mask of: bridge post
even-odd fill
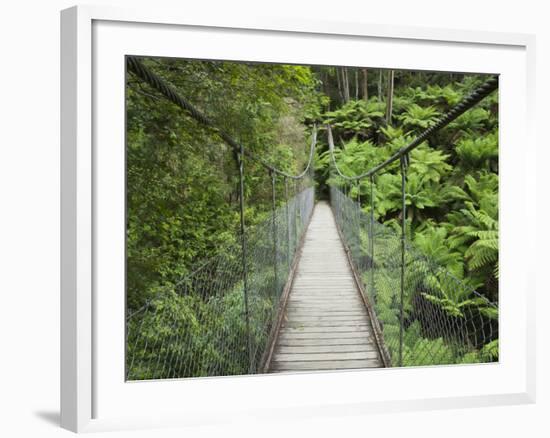
[[[374,191],[374,177],[372,174],[370,177],[370,197],[371,201],[369,231],[370,261],[370,266],[371,294],[373,298],[373,302],[376,302],[375,284],[374,277],[375,264],[374,263],[374,210],[375,206]]]
[[[285,196],[286,200],[285,204],[286,208],[286,218],[287,240],[287,259],[289,270],[291,265],[290,248],[291,243],[290,228],[289,206],[288,187],[288,180],[285,176],[284,180],[285,188]]]
[[[277,235],[276,212],[276,176],[274,172],[270,171],[272,182],[272,222],[273,244],[273,252],[274,274],[274,295],[276,296],[278,292],[279,287],[278,274],[278,242]]]
[[[294,222],[294,248],[296,249],[298,245],[298,233],[299,235],[298,226],[299,204],[298,196],[300,192],[300,185],[298,180],[295,180],[295,190],[294,201],[295,199],[294,208],[294,216],[293,214]]]
[[[240,197],[240,223],[241,239],[242,257],[243,279],[244,310],[247,336],[247,344],[249,359],[249,373],[254,373],[254,359],[250,321],[248,289],[248,275],[246,237],[244,196],[244,147],[241,143],[241,147],[238,161],[239,167]]]
[[[358,238],[357,242],[358,254],[362,254],[361,235],[361,193],[360,195],[361,180],[357,180],[357,211],[356,215],[357,229],[357,234]],[[360,263],[363,261],[363,257],[359,257],[358,259]],[[360,269],[363,269],[362,265]]]
[[[401,187],[402,209],[401,234],[401,264],[400,299],[400,320],[399,343],[399,366],[402,366],[403,356],[403,343],[404,321],[404,293],[405,271],[405,254],[406,224],[406,175],[407,159],[406,155],[402,155],[400,159],[401,169]]]

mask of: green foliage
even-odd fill
[[[422,336],[420,321],[416,321],[407,328],[404,335],[403,362],[403,366],[413,365],[417,366],[439,364],[439,365],[453,363],[455,362],[455,356],[454,352],[442,338],[428,339]]]
[[[383,135],[383,137],[386,141],[387,142],[399,141],[400,139],[404,139],[404,135],[403,130],[401,127],[395,127],[391,125],[386,125],[388,126],[384,126],[380,127],[380,131]]]
[[[484,169],[489,171],[495,169],[498,163],[498,138],[497,133],[492,133],[482,137],[466,137],[460,140],[456,147],[456,153],[460,161],[461,166],[467,171],[478,170]]]
[[[466,202],[466,207],[456,212],[451,213],[447,216],[450,222],[449,227],[452,230],[449,242],[452,248],[458,248],[463,250],[465,259],[469,268],[472,272],[472,276],[480,281],[494,275],[498,279],[498,221],[489,213],[480,207],[476,207],[473,202]]]
[[[376,100],[364,101],[366,100],[352,100],[337,110],[325,113],[323,116],[323,124],[330,124],[335,131],[347,136],[351,135],[354,136],[358,135],[365,137],[371,132],[373,127],[383,119],[384,115],[384,105]]]
[[[238,228],[238,177],[235,156],[215,133],[201,125],[129,73],[127,80],[127,280],[129,309],[139,308],[157,285],[174,283],[203,260],[220,253],[220,249],[234,245]],[[185,61],[170,59],[146,59],[142,61],[211,118],[214,124],[246,144],[248,148],[287,171],[301,169],[307,158],[307,131],[302,122],[320,107],[323,100],[315,91],[317,81],[309,67],[209,61]],[[270,181],[257,163],[247,162],[246,185],[247,205],[253,206],[246,217],[250,224],[256,223],[270,204]]]
[[[420,131],[429,127],[437,120],[439,113],[434,107],[430,106],[426,107],[422,107],[415,103],[409,105],[404,113],[398,116],[399,121],[400,120],[407,131],[420,132]]]
[[[469,318],[483,318],[494,321],[498,320],[498,309],[486,300],[498,302],[498,97],[495,93],[480,105],[470,110],[410,153],[406,182],[406,239],[415,246],[406,252],[404,312],[405,318],[403,364],[410,365],[483,362],[498,360],[498,340],[487,339],[488,344],[479,347],[477,338],[470,340],[475,346],[464,346],[463,341],[438,337],[430,331],[429,323],[418,321],[417,305],[432,306],[442,324],[452,326]],[[394,95],[394,117],[391,126],[376,120],[369,122],[368,141],[357,141],[355,133],[337,132],[336,157],[339,167],[348,175],[358,174],[384,161],[398,150],[406,146],[420,133],[480,84],[484,80],[477,76],[465,76],[451,82],[442,75],[431,76],[439,83],[416,85],[412,73],[410,78],[404,75]],[[397,299],[400,283],[399,239],[380,237],[375,242],[375,286],[371,298],[376,304],[376,310],[393,363],[397,360],[399,331],[399,303]],[[369,181],[361,181],[359,192],[355,186],[349,187],[335,174],[329,179],[330,183],[346,187],[352,198],[360,193],[364,212],[369,213],[374,207],[375,218],[399,235],[401,231],[402,209],[400,164],[396,162],[375,175],[372,200]],[[329,166],[329,159],[323,156],[322,164]],[[365,284],[370,286],[370,279],[365,278]]]
[[[463,94],[450,84],[443,87],[439,85],[428,85],[426,88],[420,87],[406,89],[404,93],[408,100],[415,102],[423,106],[438,106],[446,109],[459,103],[463,99]]]
[[[498,134],[497,112],[493,109],[498,102],[494,96],[491,100],[466,112],[427,143],[422,144],[411,152],[407,171],[406,194],[407,219],[415,242],[441,265],[471,286],[479,288],[492,300],[497,296],[498,260]],[[460,82],[442,82],[425,86],[405,87],[393,97],[401,99],[401,109],[395,117],[396,123],[391,125],[369,118],[370,137],[379,139],[379,145],[342,134],[335,154],[339,167],[348,175],[358,174],[388,158],[395,151],[408,145],[417,134],[434,123],[438,117],[458,102],[482,81],[479,76],[464,76]],[[374,199],[370,199],[370,182],[361,182],[360,191],[367,212],[373,203],[376,219],[392,226],[401,216],[401,178],[397,162],[376,176],[374,188]],[[354,108],[379,105],[380,101],[375,97],[366,102],[349,102],[344,109],[330,112],[329,123],[334,114],[346,114]],[[329,167],[328,152],[321,156],[320,164]],[[334,174],[329,183],[343,184]],[[362,113],[354,112],[354,121]],[[352,187],[351,194],[356,195],[358,190]]]
[[[242,283],[228,284],[224,293],[206,298],[197,291],[184,295],[177,294],[174,284],[212,256],[233,258],[239,235],[239,198],[236,156],[213,130],[207,129],[145,84],[129,74],[126,87],[127,121],[127,293],[128,313],[139,310],[148,301],[154,310],[141,319],[143,339],[149,346],[170,335],[175,325],[185,330],[187,344],[168,343],[153,355],[141,344],[128,344],[129,353],[138,353],[143,359],[134,371],[133,378],[146,379],[156,363],[174,357],[203,356],[204,361],[194,363],[183,360],[176,371],[189,375],[238,374],[247,371],[246,327],[243,322]],[[336,146],[335,157],[344,174],[359,174],[390,157],[457,103],[483,80],[482,76],[418,72],[396,72],[392,123],[386,123],[385,89],[378,91],[375,83],[368,84],[366,96],[357,87],[347,96],[337,75],[339,68],[150,58],[142,61],[192,102],[218,126],[262,158],[291,173],[302,169],[307,157],[311,122],[332,125]],[[473,309],[488,318],[496,319],[499,312],[471,292],[474,287],[490,300],[498,300],[498,97],[496,93],[411,152],[406,182],[407,240],[441,269],[433,269],[417,257],[407,255],[406,287],[419,295],[405,297],[405,315],[403,365],[414,365],[490,361],[498,360],[498,340],[467,350],[457,347],[455,340],[434,336],[415,316],[419,299],[443,313],[446,323],[453,324]],[[360,195],[365,212],[373,210],[377,220],[392,228],[401,221],[401,178],[398,161],[375,177],[373,188],[367,179],[346,188],[353,198]],[[376,311],[388,340],[399,336],[399,304],[396,293],[400,277],[398,254],[399,240],[376,248],[376,264],[390,267],[375,274]],[[251,160],[245,160],[245,193],[247,225],[252,227],[267,217],[271,207],[271,181],[263,168]],[[251,332],[252,342],[260,352],[266,341],[266,328],[276,304],[268,294],[259,293],[250,303],[252,311]],[[315,172],[320,189],[326,181],[342,187],[345,183],[330,171],[330,157],[321,134],[315,155]],[[254,280],[257,291],[269,290],[273,281],[268,272],[257,271]],[[234,354],[228,357],[214,338],[214,333],[234,348]],[[394,361],[398,352],[396,343],[387,345]],[[277,193],[283,194],[283,181],[276,181]],[[456,287],[457,278],[465,287]],[[360,244],[368,244],[366,234]]]
[[[439,183],[441,179],[446,177],[452,169],[452,166],[447,163],[449,156],[438,150],[431,149],[426,146],[419,146],[410,153],[410,175],[417,175],[426,183],[434,182],[435,183]]]
[[[456,129],[468,134],[472,135],[481,130],[485,129],[486,125],[489,121],[490,115],[489,111],[483,108],[479,107],[475,107],[461,115],[458,119],[451,123],[449,127],[451,129]]]
[[[444,227],[438,227],[429,222],[424,230],[415,234],[414,239],[414,244],[424,256],[439,266],[443,266],[452,274],[459,278],[463,278],[463,269],[464,261],[463,254],[456,250],[450,250],[448,244],[448,230]]]

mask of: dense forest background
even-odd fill
[[[261,64],[148,58],[141,61],[160,76],[175,86],[182,95],[211,118],[214,124],[268,162],[296,174],[305,166],[313,124],[320,128],[315,159],[315,182],[319,199],[328,196],[327,184],[339,185],[354,199],[360,195],[363,211],[369,213],[374,200],[375,219],[389,227],[398,227],[401,211],[400,179],[398,164],[375,177],[374,199],[370,199],[371,190],[369,180],[350,187],[331,174],[324,124],[331,123],[336,145],[336,155],[340,168],[349,175],[358,174],[383,161],[414,138],[486,79],[485,75],[372,69],[362,68]],[[234,154],[215,132],[201,125],[136,77],[127,75],[127,305],[129,314],[138,309],[162,289],[173,285],[203,262],[236,244],[239,234],[239,201],[238,170]],[[457,278],[493,302],[498,302],[498,95],[494,93],[480,104],[460,117],[411,153],[406,195],[408,240],[427,256],[443,266]],[[271,178],[259,164],[247,160],[245,176],[246,219],[249,227],[264,220],[269,213],[271,204]],[[471,296],[443,297],[449,312],[458,311]]]

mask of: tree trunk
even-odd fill
[[[362,98],[366,101],[368,101],[368,71],[365,67],[362,71],[363,75],[362,76]]]
[[[341,74],[342,78],[342,88],[344,100],[344,103],[348,103],[350,99],[350,95],[349,82],[348,72],[346,67],[343,67],[342,70]]]
[[[356,69],[354,70],[355,82],[355,100],[358,100],[359,96],[359,88],[358,73],[358,69]]]
[[[344,101],[344,95],[342,89],[343,89],[342,82],[343,81],[341,77],[340,70],[337,66],[336,68],[336,72],[337,86],[338,93],[341,100]]]
[[[379,72],[378,89],[378,100],[381,101],[382,101],[382,71],[380,68]]]
[[[391,124],[392,115],[393,107],[393,102],[394,80],[394,70],[390,70],[388,74],[388,86],[387,90],[386,113],[386,120],[387,124]]]

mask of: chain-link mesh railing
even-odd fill
[[[373,220],[372,216],[363,212],[358,202],[351,199],[335,187],[331,187],[331,202],[338,226],[367,300],[376,320],[374,324],[377,329],[388,364],[392,366],[411,366],[489,362],[498,360],[498,308],[492,303],[439,266],[392,229]]]
[[[127,316],[127,336],[126,375],[128,380],[135,380],[247,374],[261,371],[272,328],[276,321],[280,297],[289,276],[290,270],[302,236],[307,227],[314,205],[314,188],[307,187],[274,209],[266,220],[246,230],[246,259],[242,258],[242,246],[238,244],[223,249],[218,256],[201,266],[174,285],[164,287],[140,309]],[[246,277],[246,292],[243,286]]]

